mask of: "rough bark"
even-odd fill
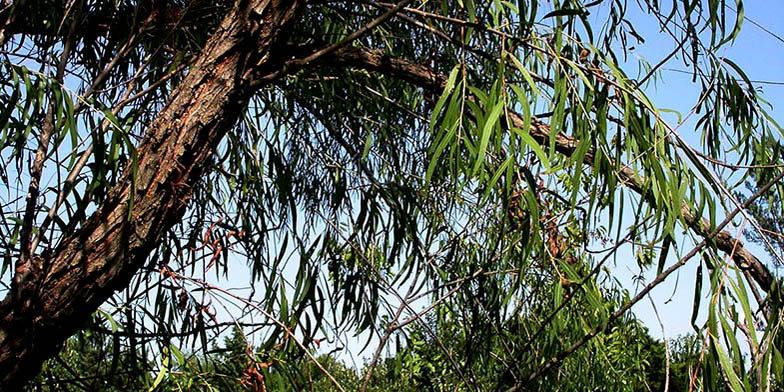
[[[123,288],[143,264],[166,230],[180,220],[191,196],[191,188],[199,178],[214,149],[224,134],[232,128],[252,95],[251,80],[256,73],[267,73],[281,64],[284,51],[279,50],[286,37],[300,2],[288,0],[246,0],[238,2],[222,22],[192,66],[188,75],[172,94],[166,106],[152,123],[138,149],[137,172],[135,176],[128,170],[100,207],[79,230],[63,239],[53,252],[17,265],[11,291],[0,304],[0,377],[2,390],[16,390],[37,374],[43,361],[56,353],[61,345],[115,290]]]
[[[430,67],[387,55],[382,52],[363,48],[352,47],[342,49],[320,60],[321,64],[335,66],[351,66],[400,78],[424,89],[438,92],[445,88],[447,80],[445,75],[436,73]],[[750,273],[756,282],[768,293],[775,278],[764,264],[744,248],[741,241],[725,230],[720,232],[714,239],[718,249],[732,257],[737,266]],[[698,215],[692,206],[684,204],[681,208],[681,213],[689,226],[699,235],[705,237],[712,231],[710,222]],[[644,197],[653,200],[643,185],[643,179],[628,167],[621,167],[617,173],[621,183]],[[529,131],[530,135],[542,145],[549,145],[552,131],[548,125],[536,119],[532,119]],[[578,145],[578,141],[562,132],[555,136],[555,147],[558,152],[568,156],[572,156]],[[524,126],[523,118],[515,112],[510,112],[510,118],[514,126],[520,128]],[[584,161],[585,165],[593,165],[595,152],[592,148],[585,154]]]
[[[348,46],[317,61],[312,65],[351,66],[385,74],[402,79],[422,88],[437,92],[443,89],[446,82],[446,76],[434,72],[430,67],[387,55],[383,52]],[[719,249],[732,257],[737,264],[750,273],[756,282],[767,292],[774,278],[766,266],[743,246],[742,242],[726,231],[722,231],[715,240]],[[10,33],[47,34],[46,29],[29,17],[17,19],[7,27]],[[711,231],[709,222],[696,214],[690,206],[684,205],[681,211],[687,223],[702,236]],[[116,14],[98,14],[84,22],[85,30],[103,31],[112,25],[111,21],[116,19]],[[618,174],[622,183],[639,193],[644,192],[641,179],[630,169],[622,168]],[[529,130],[531,136],[541,143],[549,144],[550,127],[545,123],[533,121]],[[558,152],[568,155],[573,154],[577,145],[574,139],[564,134],[558,134],[556,138],[556,148]],[[585,163],[593,166],[593,150],[585,154]],[[513,112],[512,119],[519,127],[522,123],[522,118]],[[4,13],[0,11],[0,21],[4,20]],[[124,35],[113,30],[116,26],[112,28],[112,34]],[[288,50],[299,52],[302,48]],[[56,2],[61,0],[46,0]]]
[[[82,228],[64,239],[53,252],[17,265],[11,291],[0,305],[0,390],[15,390],[36,374],[44,360],[55,354],[63,341],[75,331],[115,290],[123,288],[142,265],[165,231],[181,219],[191,195],[191,187],[199,178],[213,150],[224,134],[232,128],[253,92],[250,75],[272,75],[291,54],[291,50],[278,50],[301,1],[283,0],[240,0],[228,14],[191,68],[189,75],[172,94],[167,105],[148,129],[138,151],[138,170],[135,177],[128,172]],[[342,48],[318,60],[313,65],[352,66],[400,78],[425,89],[440,92],[447,79],[428,67],[362,48]],[[749,271],[761,287],[767,291],[773,279],[768,269],[727,232],[721,232],[717,238],[718,249],[732,255],[738,265]],[[702,235],[710,232],[709,224],[685,205],[682,212],[687,221]],[[645,195],[641,180],[631,169],[620,170],[620,180],[632,189]],[[528,132],[541,143],[548,144],[551,130],[546,124],[534,120]],[[575,139],[560,133],[556,138],[556,149],[563,154],[572,155],[577,145]],[[35,25],[27,17],[7,23],[9,32],[35,32]],[[522,118],[513,113],[512,120],[516,126],[522,126]],[[586,164],[593,164],[593,153],[586,154]]]

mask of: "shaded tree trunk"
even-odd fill
[[[191,188],[201,175],[214,149],[225,133],[233,127],[253,93],[253,75],[277,74],[292,53],[291,48],[280,50],[302,0],[238,0],[192,66],[188,76],[171,95],[167,105],[152,123],[138,149],[138,170],[136,176],[127,172],[105,201],[80,230],[62,239],[53,253],[18,261],[10,294],[0,303],[0,390],[17,390],[38,372],[43,361],[55,354],[64,340],[79,328],[114,291],[125,287],[134,273],[142,266],[165,232],[180,220],[191,196]],[[446,82],[445,76],[436,73],[429,67],[389,56],[381,52],[346,46],[317,60],[317,65],[360,68],[396,77],[438,94]],[[741,267],[751,272],[762,288],[767,289],[772,279],[768,270],[752,255],[736,245],[737,241],[726,232],[722,232],[717,239],[718,248],[730,254]],[[28,15],[17,20],[7,19],[0,25],[0,31],[43,33],[32,17]],[[708,222],[701,219],[687,206],[682,212],[687,221],[703,235],[710,232]],[[570,156],[579,143],[564,133],[556,136],[556,150]],[[618,176],[632,189],[646,195],[641,181],[631,170],[622,169]],[[535,120],[528,132],[543,144],[549,141],[551,128]],[[115,19],[95,15],[83,29],[107,29]],[[519,127],[524,123],[518,115],[511,113],[511,120]],[[585,164],[594,164],[590,151],[585,158]],[[0,34],[0,43],[10,34]],[[0,10],[0,22],[5,18]]]
[[[234,126],[253,93],[251,86],[254,75],[276,69],[285,59],[281,50],[301,2],[288,0],[240,0],[228,14],[192,66],[188,76],[172,93],[165,107],[152,123],[138,149],[136,176],[128,169],[101,206],[78,231],[65,237],[51,254],[17,261],[11,291],[0,304],[0,375],[2,390],[17,390],[38,373],[43,362],[57,353],[62,343],[82,325],[113,292],[126,286],[133,275],[144,263],[167,229],[179,222],[186,209],[194,185],[224,134]]]

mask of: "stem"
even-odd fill
[[[654,288],[666,279],[671,274],[683,265],[700,251],[707,246],[712,239],[722,232],[723,228],[728,225],[741,210],[746,208],[753,202],[760,197],[779,181],[784,177],[784,171],[777,176],[747,200],[740,206],[732,211],[717,227],[686,255],[676,263],[660,274],[631,300],[609,316],[607,323],[611,322],[619,317],[648,294]],[[598,326],[580,340],[562,352],[528,378],[526,382],[531,383],[550,369],[559,365],[567,357],[601,332],[606,327]],[[519,390],[523,387],[523,383],[519,383],[508,390],[510,392]]]
[[[35,219],[38,198],[40,193],[40,181],[52,134],[54,133],[56,102],[50,96],[47,111],[38,141],[38,145],[30,173],[30,181],[26,198],[25,209],[21,231],[21,255],[18,266],[26,263],[32,259],[33,250],[31,245],[32,239],[33,226]],[[63,49],[57,67],[55,81],[62,86],[66,66],[73,44],[73,35],[77,23],[71,23],[68,35],[63,44]]]

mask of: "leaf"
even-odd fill
[[[544,151],[537,141],[533,139],[528,132],[521,130],[517,128],[512,128],[513,132],[515,132],[534,153],[548,172],[552,170],[549,159]]]
[[[512,61],[513,65],[519,69],[535,96],[539,96],[541,94],[534,81],[530,73],[518,59],[514,56],[510,55],[509,57]]]
[[[105,318],[110,323],[112,332],[116,332],[121,329],[121,328],[111,315],[105,312],[99,308],[97,312]]]
[[[492,191],[500,178],[510,165],[511,162],[513,162],[513,156],[508,156],[504,161],[499,167],[491,178],[486,187],[485,191],[484,191],[481,199],[486,200],[489,195]]]
[[[435,170],[439,163],[439,158],[449,143],[454,137],[456,133],[458,122],[455,122],[448,130],[437,146],[432,156],[426,172],[425,181],[429,183]]]
[[[459,69],[459,63],[452,70],[449,76],[444,90],[441,96],[435,106],[433,111],[430,123],[430,129],[431,133],[435,130],[436,120],[443,106],[453,90],[458,73]]]
[[[162,365],[160,369],[156,378],[151,386],[148,390],[148,392],[153,392],[163,380],[168,370],[169,358],[167,349],[164,349],[161,354],[162,358]]]
[[[0,112],[0,129],[4,129],[8,125],[8,121],[11,115],[19,100],[20,96],[20,88],[15,88],[12,93],[10,99],[6,102],[6,106]],[[2,147],[3,143],[0,143],[0,147]]]
[[[718,355],[720,364],[722,369],[727,377],[728,382],[729,380],[730,387],[733,392],[743,392],[744,390],[741,384],[740,380],[736,374],[731,364],[727,355],[722,348],[718,339],[715,335],[711,335],[714,341],[714,347]]]
[[[752,341],[755,346],[759,344],[756,333],[756,329],[753,322],[754,318],[748,297],[746,288],[741,275],[740,270],[736,268],[735,271],[736,272],[737,286],[732,279],[728,279],[733,288],[736,293],[742,308],[743,312],[744,321]]]
[[[362,161],[367,161],[367,159],[373,143],[373,133],[369,131],[366,137],[362,154]]]
[[[289,315],[288,302],[285,289],[285,285],[280,285],[280,318],[282,322],[289,322]]]
[[[171,344],[168,346],[170,351],[176,360],[178,365],[184,365],[186,362],[185,358],[183,354],[174,344]]]
[[[594,91],[594,87],[593,85],[584,73],[580,68],[578,64],[570,60],[565,59],[564,62],[581,78],[586,88],[591,91]]]
[[[703,272],[702,268],[704,263],[700,263],[697,268],[695,280],[695,287],[693,305],[691,320],[691,324],[695,330],[700,330],[695,323],[698,315],[700,306],[703,276],[702,277]]]
[[[736,63],[725,57],[723,57],[719,60],[724,63],[728,64],[744,81],[750,88],[752,86],[752,82],[743,70]]]
[[[733,31],[721,42],[716,46],[722,46],[726,43],[735,39],[738,35],[740,31],[745,17],[745,13],[743,4],[742,0],[736,0],[736,22]]]
[[[480,139],[480,143],[478,148],[474,165],[471,176],[475,176],[484,160],[487,147],[492,133],[504,107],[503,101],[496,104],[484,124]]]

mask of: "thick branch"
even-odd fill
[[[43,361],[56,353],[58,348],[115,290],[125,287],[132,276],[143,264],[168,229],[181,220],[191,195],[193,185],[197,182],[221,138],[234,126],[253,93],[249,86],[250,74],[278,67],[288,54],[280,49],[288,35],[299,2],[288,0],[242,0],[226,17],[192,66],[189,74],[170,96],[166,106],[151,124],[137,151],[136,170],[128,169],[103,203],[79,230],[63,239],[51,255],[42,255],[40,262],[48,268],[15,278],[11,291],[0,304],[0,390],[17,390],[38,372]]]
[[[439,91],[444,89],[447,79],[445,75],[437,73],[430,67],[387,55],[380,51],[356,47],[343,48],[320,60],[321,64],[336,66],[351,66],[406,80],[426,90]],[[718,233],[714,239],[718,248],[732,257],[737,266],[750,273],[756,282],[767,292],[774,280],[773,275],[763,263],[743,247],[742,242],[725,230]],[[688,225],[699,235],[705,237],[712,231],[709,221],[699,216],[691,206],[684,204],[681,208],[681,212]],[[642,179],[627,167],[622,167],[617,172],[620,182],[644,197],[651,198],[650,194],[644,188]],[[550,144],[551,127],[536,118],[532,118],[529,130],[530,135],[541,144],[546,145]],[[572,156],[578,145],[578,141],[560,132],[555,138],[555,147],[558,152],[568,156]],[[510,111],[510,118],[514,127],[523,128],[524,121],[521,115]],[[585,154],[584,164],[593,165],[596,151],[592,149]]]

